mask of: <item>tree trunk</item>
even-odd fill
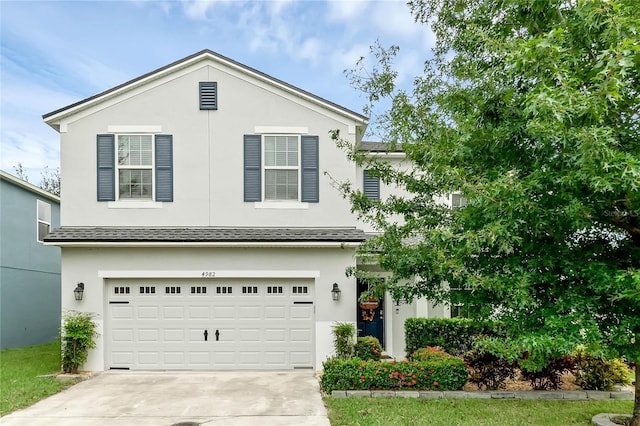
[[[634,406],[632,418],[629,426],[640,426],[640,355],[636,356],[635,375],[635,393]],[[636,336],[636,342],[640,345],[640,332]]]

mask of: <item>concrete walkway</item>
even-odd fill
[[[62,392],[45,399],[25,409],[17,411],[0,419],[1,426],[88,426],[108,426],[141,425],[168,426],[181,424],[190,425],[226,425],[237,426],[252,425],[299,425],[330,426],[319,389],[319,384],[312,371],[288,371],[266,372],[243,371],[225,372],[149,372],[109,371],[73,386]]]

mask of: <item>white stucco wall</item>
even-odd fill
[[[292,95],[278,88],[251,79],[235,70],[210,61],[197,64],[139,90],[66,118],[61,132],[62,226],[322,226],[356,226],[348,203],[331,184],[331,179],[324,172],[339,181],[356,179],[355,167],[329,137],[329,130],[339,129],[342,136],[355,143],[357,136],[355,120]],[[155,126],[154,134],[173,134],[174,181],[174,201],[148,205],[155,208],[119,209],[116,203],[96,202],[96,134],[111,133],[123,126]],[[272,208],[243,200],[243,135],[256,133],[265,127],[271,132],[304,130],[306,134],[319,136],[320,203],[297,204],[294,209],[281,209],[283,203],[271,203]],[[198,101],[198,84],[202,81],[218,81],[218,111],[200,111]]]

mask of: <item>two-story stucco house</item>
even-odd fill
[[[52,227],[60,226],[60,201],[59,197],[10,174],[0,170],[0,349],[20,347],[50,342],[57,338],[60,326],[61,256],[59,248],[43,246],[43,240]]]
[[[62,247],[62,310],[94,312],[100,337],[86,364],[86,370],[127,369],[261,369],[318,368],[333,351],[331,327],[337,322],[361,323],[362,333],[378,335],[390,356],[404,357],[403,321],[407,316],[434,314],[429,304],[397,305],[386,299],[372,321],[363,325],[356,299],[363,286],[345,275],[345,268],[359,264],[354,251],[367,234],[329,178],[365,185],[372,196],[384,196],[386,190],[356,167],[333,142],[328,133],[335,129],[356,145],[368,123],[366,117],[206,49],[109,90],[45,115],[44,121],[60,133],[62,194],[61,227],[47,236],[46,243]],[[381,153],[377,144],[363,145],[373,155],[395,155]],[[79,282],[85,285],[81,301],[73,296]],[[391,160],[402,162],[400,153]]]

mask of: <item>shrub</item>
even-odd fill
[[[514,379],[516,371],[516,363],[507,360],[486,350],[475,350],[467,353],[463,358],[469,370],[469,381],[474,384],[480,389],[491,390],[502,389],[506,387],[506,378]]]
[[[541,369],[535,371],[529,370],[521,365],[520,367],[523,379],[530,381],[530,384],[533,390],[556,390],[560,388],[562,384],[562,375],[565,373],[574,371],[575,367],[575,359],[571,356],[561,356],[550,358],[547,362]]]
[[[602,390],[604,391],[611,390],[615,384],[619,384],[628,385],[631,381],[629,375],[629,369],[622,359],[607,359],[603,357],[598,357],[587,353],[583,350],[578,350],[575,356],[576,362],[575,378],[576,376],[576,384],[584,389],[593,390]]]
[[[321,376],[320,383],[323,390],[329,393],[334,390],[367,390],[371,389],[392,390],[460,390],[467,381],[467,370],[463,361],[456,357],[451,356],[446,359],[438,361],[406,361],[398,362],[372,361],[364,361],[358,358],[346,360],[335,357],[323,362],[324,371]]]
[[[65,373],[77,373],[79,368],[86,362],[89,349],[95,348],[95,343],[94,338],[98,335],[95,329],[95,325],[92,320],[92,314],[80,312],[73,312],[65,315],[62,332],[62,368]]]
[[[376,337],[370,336],[366,336],[364,337],[359,337],[355,345],[354,352],[354,356],[363,360],[381,360],[382,349],[381,345],[379,341]]]
[[[412,353],[410,357],[412,360],[421,361],[433,361],[431,360],[439,361],[447,359],[452,356],[443,350],[439,348],[431,347],[424,347],[426,348],[421,348]]]
[[[420,348],[429,346],[442,348],[448,353],[459,356],[473,349],[474,342],[478,336],[502,337],[506,335],[504,327],[499,323],[492,321],[479,321],[462,318],[447,319],[443,318],[409,318],[405,322],[406,353],[411,354]]]
[[[338,358],[347,359],[351,358],[354,353],[354,344],[355,326],[350,323],[337,323],[333,328],[335,352]]]

